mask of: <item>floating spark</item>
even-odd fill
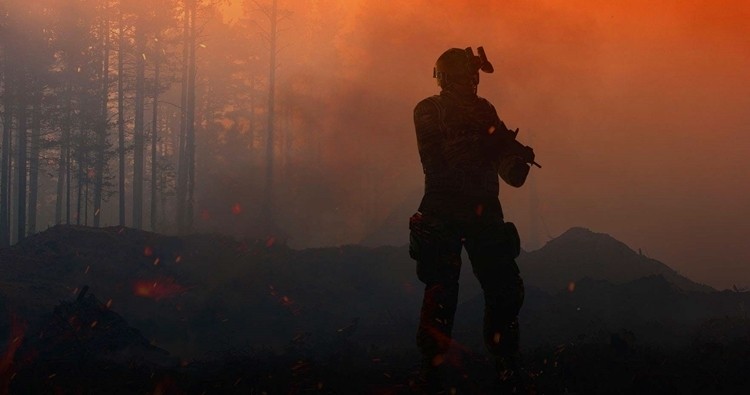
[[[155,280],[140,280],[135,282],[133,286],[133,292],[135,296],[150,298],[158,301],[158,300],[177,296],[187,291],[187,288],[180,285],[173,278],[165,278],[167,279]]]

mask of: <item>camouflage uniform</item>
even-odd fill
[[[484,338],[487,348],[500,362],[517,356],[519,344],[518,314],[524,298],[524,288],[515,259],[520,252],[520,242],[515,226],[503,221],[503,212],[498,198],[499,190],[498,174],[506,181],[511,178],[516,161],[507,159],[497,130],[507,131],[491,103],[475,94],[458,93],[444,85],[440,94],[421,101],[413,111],[419,152],[425,176],[425,192],[417,213],[410,218],[410,256],[417,261],[417,276],[426,285],[417,336],[417,344],[423,356],[423,373],[438,369],[449,346],[458,296],[462,246],[466,248],[475,275],[481,284],[485,297]]]

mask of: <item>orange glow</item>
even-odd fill
[[[282,306],[288,310],[294,315],[300,315],[300,310],[298,304],[290,297],[286,295],[279,296],[279,293],[273,285],[269,285],[269,291],[270,295],[276,299]]]
[[[167,279],[149,280],[140,280],[135,282],[133,286],[133,292],[135,296],[138,296],[158,300],[175,297],[187,291],[189,289],[178,284],[173,278],[165,278]]]
[[[11,314],[10,320],[11,322],[8,341],[4,353],[0,358],[0,392],[4,393],[8,393],[10,381],[14,373],[13,368],[13,363],[16,352],[21,345],[26,331],[26,323],[24,322],[14,314]]]
[[[381,230],[392,237],[384,243],[401,245],[409,239],[402,225],[380,226],[395,214],[416,209],[423,180],[411,115],[417,101],[439,92],[431,73],[436,58],[449,47],[484,46],[496,72],[482,75],[478,93],[492,102],[508,128],[520,128],[519,141],[532,146],[543,169],[533,169],[523,189],[500,188],[506,218],[518,225],[525,250],[534,250],[574,225],[607,233],[696,280],[724,288],[750,277],[750,249],[744,248],[750,217],[749,135],[750,109],[750,2],[745,0],[647,1],[538,0],[534,1],[454,0],[371,1],[359,0],[278,1],[286,16],[281,20],[276,73],[276,173],[274,199],[285,215],[276,216],[294,248],[360,243]],[[195,173],[196,231],[214,231],[254,237],[268,230],[256,230],[265,160],[269,66],[268,19],[250,1],[219,1],[223,19],[207,7],[199,11],[206,30],[197,44],[199,89],[197,143],[200,161]],[[178,82],[164,96],[165,102],[179,102]],[[696,229],[710,229],[696,244]],[[152,51],[147,52],[147,67],[153,67]]]

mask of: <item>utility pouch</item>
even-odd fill
[[[409,218],[410,239],[409,248],[409,254],[412,259],[419,261],[430,233],[425,223],[423,215],[418,211]]]
[[[515,225],[511,222],[504,222],[503,227],[506,240],[507,247],[509,252],[513,258],[517,258],[520,254],[521,248],[520,241],[520,237],[517,229]]]
[[[433,259],[441,255],[453,239],[450,233],[442,222],[432,217],[423,215],[421,212],[417,212],[409,218],[410,237],[409,250],[410,257],[416,261]]]

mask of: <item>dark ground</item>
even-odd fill
[[[421,291],[404,247],[367,248],[355,246],[294,251],[272,239],[240,241],[218,235],[199,235],[177,238],[123,228],[97,229],[57,226],[8,249],[0,249],[0,339],[7,339],[0,355],[0,392],[20,393],[247,394],[408,394],[416,373],[418,357],[412,343]],[[527,298],[521,318],[524,360],[539,394],[747,393],[750,383],[750,324],[744,308],[750,300],[746,292],[717,291],[680,277],[661,263],[640,256],[611,237],[576,228],[538,251],[523,255],[518,262],[527,279]],[[457,319],[454,345],[448,359],[452,385],[458,394],[492,394],[492,366],[480,342],[482,299],[467,280]],[[555,289],[555,278],[543,275],[548,268],[573,287]]]
[[[410,384],[415,378],[414,355],[373,352],[353,345],[343,350],[341,354],[322,360],[290,353],[278,354],[263,350],[229,353],[212,360],[192,361],[179,368],[160,368],[134,365],[104,364],[84,360],[76,364],[37,363],[32,370],[21,370],[10,383],[11,393],[86,393],[191,394],[233,393],[240,394],[298,394],[309,393],[332,394],[410,394]],[[748,376],[750,349],[748,341],[729,345],[704,344],[682,350],[641,347],[624,351],[610,345],[594,344],[568,344],[526,351],[526,363],[533,375],[537,394],[746,394],[750,384]],[[452,380],[457,392],[467,394],[492,394],[491,367],[485,356],[462,353],[451,367],[453,371]]]

